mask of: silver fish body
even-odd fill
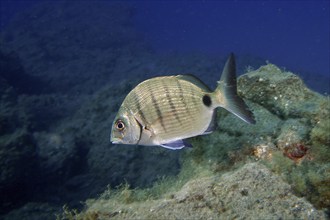
[[[112,143],[147,145],[157,145],[172,149],[179,149],[192,146],[183,139],[187,138],[210,133],[215,129],[216,125],[215,120],[217,107],[222,107],[233,113],[248,123],[255,123],[253,115],[248,109],[243,100],[237,96],[236,89],[236,82],[235,63],[234,56],[231,54],[226,63],[220,80],[217,87],[213,92],[201,81],[197,78],[191,75],[182,75],[157,77],[146,80],[136,86],[125,98],[118,112],[113,124],[111,132],[111,139]]]

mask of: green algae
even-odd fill
[[[299,77],[290,72],[284,71],[272,64],[268,64],[239,78],[239,90],[243,96],[254,102],[259,104],[279,117],[283,120],[280,126],[280,131],[275,134],[270,140],[278,147],[272,154],[271,160],[265,160],[265,162],[272,170],[280,175],[291,184],[297,194],[306,198],[319,208],[326,208],[330,207],[328,196],[330,191],[330,186],[324,183],[329,182],[330,142],[330,106],[329,97],[323,96],[308,89]],[[305,156],[303,152],[298,155],[294,154],[299,147],[307,150]]]
[[[186,183],[192,179],[197,179],[211,175],[210,171],[192,161],[184,161],[183,163],[181,172],[176,176],[164,176],[154,183],[151,187],[142,189],[143,188],[131,188],[129,184],[126,182],[114,188],[108,187],[97,199],[90,199],[85,202],[87,208],[84,212],[79,212],[75,209],[71,209],[67,206],[63,206],[63,212],[56,217],[59,220],[73,219],[78,220],[92,219],[91,220],[112,218],[118,214],[122,214],[125,210],[118,210],[118,207],[125,207],[128,205],[136,206],[160,199],[169,199],[173,198],[173,194],[183,187]]]
[[[326,163],[330,163],[330,100],[328,96],[320,105],[320,108],[317,115],[315,116],[314,121],[314,125],[312,129],[310,134],[311,142],[313,146],[312,150],[316,158],[316,160],[321,161]]]
[[[263,106],[274,114],[284,119],[301,117],[302,118],[311,118],[318,110],[320,101],[323,99],[323,96],[307,88],[301,78],[291,72],[283,71],[273,64],[269,64],[259,68],[258,70],[249,72],[238,79],[239,88],[238,93],[244,97]]]
[[[133,202],[140,202],[147,201],[153,199],[158,199],[167,194],[171,194],[179,189],[187,182],[192,178],[196,178],[202,176],[206,176],[211,173],[203,167],[198,165],[192,161],[184,161],[182,167],[181,172],[176,176],[164,176],[154,183],[151,187],[147,188],[131,188],[129,184],[125,183],[120,185],[113,190],[110,186],[102,195],[101,193],[100,199],[112,199],[120,202],[125,204],[129,204]]]
[[[321,163],[318,161],[313,161],[305,160],[299,163],[296,163],[292,160],[286,157],[282,152],[278,151],[273,153],[272,154],[272,158],[269,160],[264,160],[263,163],[271,170],[275,173],[279,175],[287,182],[291,185],[292,189],[296,195],[306,198],[309,201],[318,209],[327,209],[330,205],[330,185],[328,184],[330,181],[330,163]]]

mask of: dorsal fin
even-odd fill
[[[198,78],[195,76],[191,74],[185,74],[183,75],[177,75],[176,77],[179,79],[187,81],[201,88],[205,91],[208,92],[212,92],[208,86]]]

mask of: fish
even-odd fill
[[[193,146],[185,139],[193,137],[212,133],[217,128],[216,117],[218,107],[224,108],[249,124],[255,124],[256,122],[253,114],[243,100],[237,93],[236,70],[235,58],[232,52],[226,62],[219,81],[215,90],[211,91],[208,86],[195,76],[190,74],[183,75],[163,76],[156,77],[143,81],[130,91],[122,103],[112,124],[110,141],[114,144],[122,144],[152,146],[159,146],[174,150]]]

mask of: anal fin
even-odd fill
[[[192,145],[188,142],[184,140],[177,140],[177,141],[166,143],[159,145],[161,146],[168,149],[175,150],[181,149],[185,147],[193,148],[192,147]]]
[[[217,123],[216,119],[217,113],[216,108],[213,112],[211,121],[208,127],[202,134],[203,135],[209,134],[213,132],[217,127]]]

